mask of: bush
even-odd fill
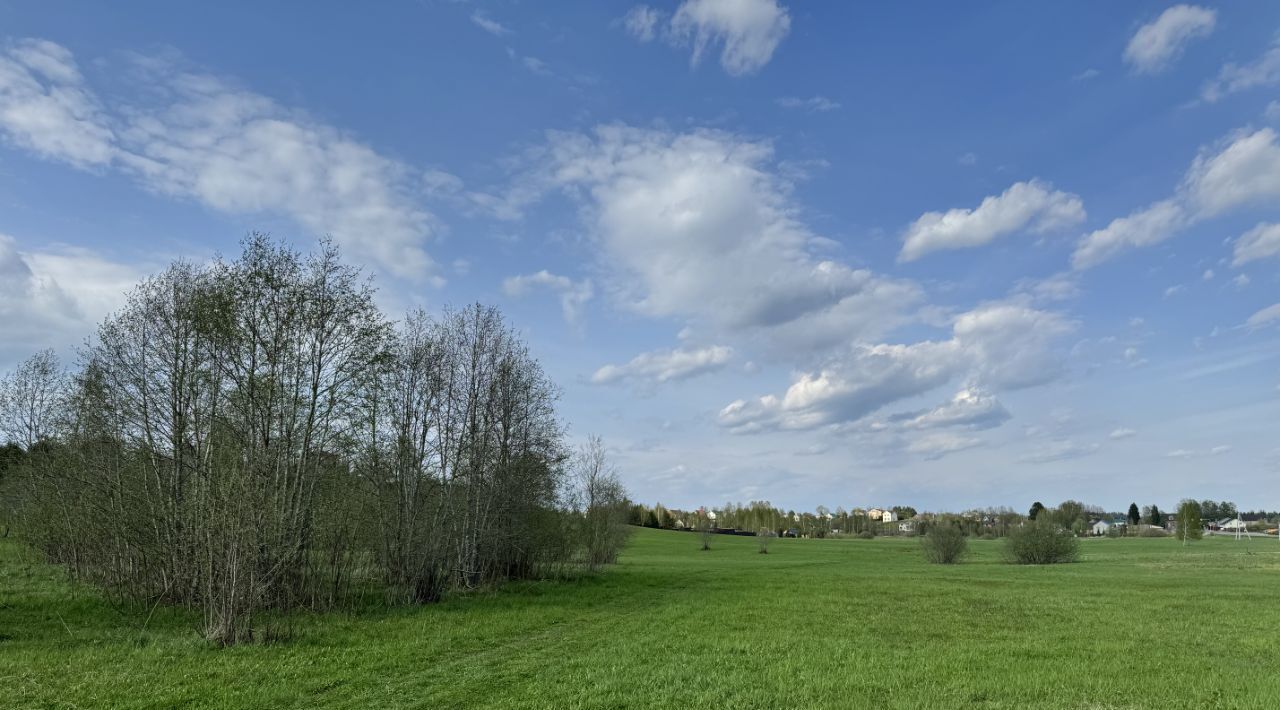
[[[953,564],[959,562],[967,551],[967,539],[960,529],[951,525],[941,525],[930,530],[928,534],[921,539],[922,548],[927,561],[936,564]]]
[[[1011,530],[1006,540],[1006,553],[1008,561],[1015,564],[1050,564],[1076,562],[1079,556],[1078,541],[1072,533],[1051,521],[1038,519]]]
[[[1157,527],[1150,526],[1141,530],[1140,537],[1149,538],[1163,538],[1168,537],[1168,533],[1164,529]]]
[[[874,533],[870,531],[863,531],[857,534],[858,539],[863,539],[867,540],[872,539],[875,537]]]

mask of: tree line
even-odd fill
[[[250,236],[238,258],[201,265],[179,262],[138,285],[81,350],[75,371],[64,370],[52,352],[39,353],[0,381],[0,432],[8,442],[0,452],[0,523],[77,577],[132,602],[180,604],[203,610],[203,635],[223,645],[253,639],[263,612],[355,606],[374,596],[390,603],[425,603],[453,591],[612,563],[625,538],[628,501],[598,438],[572,453],[555,410],[558,390],[498,309],[477,304],[431,316],[420,309],[393,323],[375,305],[373,283],[326,242],[306,254],[257,234]]]

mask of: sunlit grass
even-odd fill
[[[11,541],[0,541],[0,706],[7,707],[965,707],[1264,707],[1280,695],[1280,542],[1210,539],[1185,548],[1172,539],[1084,540],[1081,563],[1044,567],[1003,565],[999,542],[973,541],[964,565],[926,565],[915,540],[776,540],[762,556],[752,538],[717,537],[707,553],[692,534],[639,530],[616,568],[572,581],[523,583],[429,607],[360,614],[298,615],[288,642],[213,650],[198,639],[196,617],[177,610],[116,609],[91,590],[76,587]]]

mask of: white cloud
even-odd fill
[[[482,10],[475,10],[470,17],[471,21],[486,32],[499,37],[513,34],[513,31],[487,16]]]
[[[670,36],[673,41],[692,45],[692,64],[696,66],[710,46],[722,43],[720,62],[727,73],[737,76],[756,72],[769,62],[778,45],[790,31],[790,18],[787,9],[774,0],[685,0],[676,11],[670,22]]]
[[[1239,289],[1246,288],[1251,282],[1250,278],[1244,274],[1238,274],[1233,280],[1233,284]]]
[[[1257,87],[1274,85],[1280,82],[1280,41],[1276,41],[1262,56],[1253,62],[1242,65],[1231,63],[1224,65],[1215,79],[1204,86],[1201,93],[1201,98],[1210,103],[1215,102],[1228,95]],[[1267,113],[1270,115],[1270,106]]]
[[[1061,365],[1054,354],[1056,339],[1073,329],[1073,325],[1056,314],[1012,304],[989,304],[954,318],[952,339],[944,341],[925,341],[912,344],[855,345],[844,356],[829,361],[821,370],[799,374],[781,398],[770,394],[753,400],[736,400],[722,409],[718,417],[721,425],[738,434],[767,429],[808,429],[834,424],[854,422],[894,402],[925,393],[963,375],[976,386],[998,389],[1015,389],[1044,383],[1061,375]],[[960,406],[995,407],[993,402],[965,395]],[[933,422],[947,418],[945,409]]]
[[[776,103],[783,108],[804,110],[810,112],[825,112],[835,110],[840,108],[842,105],[824,96],[814,96],[809,98],[789,97],[777,98]]]
[[[503,283],[504,292],[509,296],[522,297],[537,289],[547,289],[559,295],[564,320],[573,325],[581,325],[584,313],[585,305],[594,296],[594,287],[589,279],[575,282],[568,277],[554,274],[544,269],[533,274],[515,276],[505,279]]]
[[[1223,455],[1232,451],[1232,447],[1228,445],[1218,445],[1206,450],[1190,449],[1176,449],[1169,451],[1164,455],[1168,458],[1174,458],[1185,459]]]
[[[994,396],[975,389],[961,389],[950,401],[930,410],[898,417],[903,427],[910,429],[926,429],[957,426],[975,429],[984,429],[996,427],[1009,420],[1011,416],[1007,409]]]
[[[107,259],[89,250],[70,248],[46,248],[36,251],[23,251],[12,237],[0,233],[0,329],[5,335],[0,344],[0,363],[16,360],[39,348],[68,346],[79,340],[109,313],[123,303],[126,292],[134,287],[141,278],[140,270]]]
[[[1187,222],[1181,205],[1172,200],[1165,200],[1154,204],[1145,209],[1125,217],[1115,219],[1105,228],[1092,232],[1081,240],[1073,254],[1072,263],[1076,269],[1092,267],[1128,249],[1156,244],[1170,237]]]
[[[1131,215],[1113,220],[1108,226],[1084,236],[1078,244],[1072,258],[1075,269],[1092,267],[1126,250],[1160,243],[1187,227],[1239,207],[1280,199],[1280,147],[1274,129],[1263,128],[1252,132],[1239,132],[1220,145],[1220,149],[1202,149],[1189,168],[1175,196],[1156,203]]]
[[[1275,131],[1268,127],[1251,133],[1239,132],[1218,152],[1202,151],[1193,163],[1185,178],[1183,187],[1189,203],[1194,206],[1202,217],[1210,217],[1239,206],[1271,200],[1280,199],[1280,148]]]
[[[1264,308],[1256,312],[1247,319],[1246,325],[1251,328],[1256,328],[1271,324],[1275,321],[1280,320],[1280,303]]]
[[[1112,440],[1120,440],[1130,438],[1138,433],[1134,430],[1129,428],[1125,428],[1117,428],[1110,432],[1109,437]]]
[[[928,212],[916,220],[904,233],[900,261],[912,261],[934,251],[982,246],[1000,237],[1022,230],[1041,233],[1080,223],[1086,218],[1083,204],[1077,195],[1051,189],[1052,185],[1036,180],[1014,184],[999,196],[987,196],[976,209],[955,208],[944,212]]]
[[[651,42],[655,37],[662,18],[662,13],[646,5],[638,5],[631,8],[623,18],[622,23],[627,32],[641,42]]]
[[[800,221],[789,197],[791,186],[774,171],[771,145],[720,131],[673,132],[616,126],[599,127],[591,134],[553,134],[547,152],[532,159],[545,186],[560,187],[584,203],[588,229],[618,297],[638,311],[654,317],[680,317],[721,337],[753,338],[790,353],[817,351],[857,339],[876,338],[905,319],[905,312],[923,298],[917,286],[816,256],[814,252],[825,241]]]
[[[643,353],[622,365],[607,365],[600,368],[592,375],[591,382],[598,384],[607,384],[629,379],[635,379],[661,383],[685,379],[723,369],[732,358],[733,350],[725,346],[710,346],[698,348],[684,348]]]
[[[1216,22],[1216,11],[1196,6],[1182,4],[1170,7],[1155,20],[1140,27],[1131,39],[1124,52],[1124,60],[1139,73],[1156,73],[1164,70],[1182,54],[1188,44],[1194,40],[1208,36],[1214,29]]]
[[[1185,290],[1185,286],[1181,284],[1178,284],[1167,287],[1163,293],[1164,298],[1169,298],[1178,294]]]
[[[15,145],[80,168],[115,169],[157,193],[196,200],[213,209],[234,214],[276,213],[288,216],[315,236],[330,234],[352,255],[372,262],[394,274],[419,279],[437,279],[435,266],[422,247],[434,229],[433,217],[415,203],[423,176],[331,127],[213,77],[185,72],[165,60],[140,58],[122,76],[145,102],[103,101],[89,87],[68,50],[50,42],[26,39],[0,52],[0,131]]]
[[[1208,269],[1203,272],[1202,277],[1202,281],[1209,281],[1214,279],[1216,274],[1213,269]]]
[[[1253,261],[1274,257],[1280,254],[1280,224],[1260,223],[1242,235],[1234,243],[1232,265],[1238,267]]]

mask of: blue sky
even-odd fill
[[[381,3],[352,14],[345,3],[176,5],[172,3],[0,3],[0,330],[0,366],[52,345],[69,357],[134,281],[175,258],[205,259],[257,229],[305,246],[326,233],[375,276],[389,312],[479,300],[501,306],[563,389],[561,411],[575,438],[601,434],[635,498],[680,507],[764,498],[788,508],[909,504],[929,510],[1081,499],[1110,509],[1196,497],[1232,498],[1244,508],[1280,506],[1280,4],[1172,5],[1166,2],[806,4],[759,0],[543,3],[497,1]]]

